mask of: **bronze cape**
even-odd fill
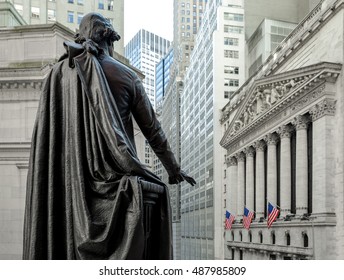
[[[168,259],[172,258],[171,217],[167,187],[152,173],[143,166],[137,157],[135,147],[129,138],[124,127],[112,92],[96,55],[92,54],[92,46],[89,42],[84,44],[85,49],[80,45],[73,43],[65,43],[68,55],[54,66],[45,80],[34,129],[28,176],[26,206],[24,228],[24,240],[23,259],[142,259],[144,234],[143,223],[143,206],[141,184],[142,180],[165,186],[165,191],[159,206],[159,218],[155,222],[160,226],[157,259]]]

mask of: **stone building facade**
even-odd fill
[[[235,94],[223,109],[221,121],[224,133],[221,144],[227,151],[225,163],[223,185],[225,208],[237,218],[231,230],[225,230],[225,259],[344,259],[344,210],[343,206],[344,190],[343,178],[344,140],[343,55],[344,0],[325,0],[320,2],[308,16],[304,19],[267,60],[256,74],[247,81]],[[267,228],[267,206],[269,202],[279,207],[280,213],[271,228]],[[242,224],[244,205],[256,214],[249,230],[245,229]]]

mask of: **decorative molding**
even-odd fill
[[[230,157],[228,157],[226,161],[227,167],[236,166],[237,166],[237,161],[236,157],[232,156]]]
[[[283,138],[290,138],[293,131],[293,127],[292,127],[289,125],[285,125],[281,126],[276,132],[280,135],[281,140]]]
[[[309,112],[311,116],[313,122],[323,117],[324,116],[334,116],[336,111],[336,101],[332,99],[326,98],[317,104],[312,107]]]
[[[326,83],[334,83],[338,77],[340,71],[343,65],[330,63],[320,63],[318,64],[279,74],[266,78],[254,82],[250,91],[245,93],[246,97],[244,101],[231,122],[220,143],[224,148],[228,149],[241,139],[245,139],[245,143],[249,145],[249,141],[254,141],[255,136],[250,132],[258,130],[258,127],[266,126],[269,121],[273,126],[280,118],[279,122],[298,111],[300,111],[324,95],[333,95],[333,93],[325,91]],[[221,122],[227,121],[229,109],[224,107]],[[243,146],[241,142],[239,146]],[[234,153],[233,149],[230,153]],[[252,135],[251,140],[249,136]],[[257,135],[257,132],[253,134]]]
[[[271,145],[276,145],[278,143],[279,139],[276,133],[270,133],[264,137],[264,139],[268,146]]]
[[[257,153],[259,150],[260,152],[264,152],[266,148],[266,144],[265,141],[261,140],[257,141],[254,143]]]
[[[294,126],[296,130],[303,130],[307,129],[309,122],[311,121],[309,117],[304,115],[298,115],[293,119],[292,123]]]
[[[306,96],[300,99],[291,106],[291,112],[297,111],[305,107],[313,102],[318,99],[319,99],[320,96],[323,95],[325,88],[325,84],[323,84],[310,94],[306,95]]]
[[[240,162],[244,162],[245,160],[245,154],[242,152],[240,152],[236,154],[237,161]]]
[[[255,151],[255,149],[251,146],[248,147],[244,149],[244,153],[245,153],[247,157],[254,157]]]

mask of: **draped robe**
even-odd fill
[[[142,182],[147,182],[163,186],[165,190],[158,205],[159,218],[154,221],[158,225],[159,234],[157,259],[170,259],[172,255],[171,226],[171,217],[168,191],[165,185],[139,161],[128,124],[124,124],[115,96],[121,92],[112,92],[97,55],[92,52],[93,44],[83,46],[70,42],[65,44],[67,53],[52,69],[44,81],[43,88],[34,128],[27,183],[27,190],[24,229],[24,240],[23,259],[141,259],[144,248],[144,241]],[[162,154],[167,141],[158,123],[153,122],[158,133],[145,131],[157,152]],[[151,108],[147,108],[147,114],[152,112]],[[151,121],[155,121],[155,116],[151,115]]]

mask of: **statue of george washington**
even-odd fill
[[[169,174],[169,183],[175,184],[185,180],[193,185],[196,181],[184,173],[176,161],[139,78],[133,71],[112,57],[113,43],[121,38],[106,19],[98,13],[90,13],[83,17],[75,42],[64,42],[66,52],[54,66],[45,80],[38,110],[33,134],[28,176],[24,229],[24,240],[23,259],[172,259],[171,217],[169,199],[167,187],[138,160],[135,146],[132,119],[134,117],[142,132]],[[144,198],[147,191],[151,193],[156,205],[154,210],[155,214],[145,212]],[[150,215],[155,233],[148,229],[144,215]],[[154,237],[154,246],[147,248],[147,234]]]

